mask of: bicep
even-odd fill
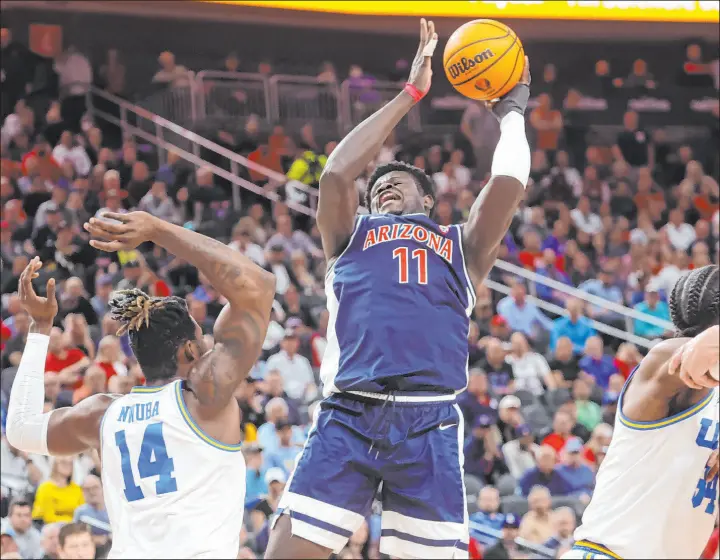
[[[321,176],[320,183],[317,216],[317,223],[322,239],[324,251],[327,259],[335,257],[348,241],[352,233],[359,204],[359,196],[353,180],[348,181],[336,173],[325,173]]]
[[[47,435],[48,450],[51,455],[70,455],[80,453],[92,448],[98,449],[100,438],[100,427],[102,419],[107,409],[116,397],[104,394],[98,394],[83,400],[75,406],[58,409],[52,412],[49,420]]]

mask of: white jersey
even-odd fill
[[[184,401],[182,381],[175,381],[161,388],[137,387],[129,394],[115,400],[106,411],[100,429],[103,489],[113,536],[113,543],[109,558],[236,558],[239,550],[239,540],[243,518],[246,479],[245,464],[240,445],[228,445],[217,441],[204,433],[191,418]]]
[[[593,497],[574,536],[579,546],[586,545],[588,552],[608,550],[621,558],[699,558],[713,530],[718,508],[718,476],[709,483],[705,483],[705,467],[713,449],[717,448],[720,431],[718,399],[718,389],[714,389],[700,402],[683,412],[657,422],[635,422],[622,415],[622,393],[619,401],[613,438],[607,454],[599,470]]]

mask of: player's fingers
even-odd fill
[[[686,385],[692,389],[699,390],[703,388],[702,386],[698,385],[695,381],[691,376],[689,372],[685,367],[681,367],[680,374],[679,373],[680,378]]]
[[[125,233],[129,231],[130,227],[124,223],[117,223],[108,221],[101,219],[91,218],[89,223],[109,233],[116,234],[120,234]],[[103,215],[103,218],[108,217],[107,213]]]
[[[433,32],[423,50],[422,54],[424,58],[424,62],[429,65],[433,55],[438,42],[438,38],[437,34]]]
[[[529,60],[528,56],[524,56],[524,65],[522,74],[519,83],[527,85],[530,85],[531,81],[530,68]]]
[[[55,297],[56,285],[54,278],[50,278],[47,283],[46,292],[46,296],[49,303],[55,301]]]
[[[90,245],[94,248],[107,252],[115,252],[122,249],[123,245],[120,241],[107,241],[109,242],[94,240],[90,240]]]
[[[127,214],[123,214],[111,212],[104,212],[101,217],[103,218],[115,220],[119,222],[126,223],[130,222],[131,218]]]

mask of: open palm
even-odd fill
[[[19,281],[19,295],[21,303],[35,322],[39,324],[51,324],[58,312],[58,305],[55,293],[55,280],[51,278],[47,284],[47,297],[38,296],[32,284],[32,280],[39,276],[38,271],[42,268],[42,263],[38,257],[34,257],[21,274]]]

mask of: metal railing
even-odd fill
[[[336,129],[341,136],[393,98],[402,90],[403,83],[377,80],[370,77],[348,79],[341,83],[324,81],[312,76],[286,75],[274,75],[270,77],[261,74],[205,70],[190,75],[191,83],[189,87],[169,89],[155,93],[138,104],[147,110],[178,123],[213,122],[244,119],[254,115],[269,125],[280,122],[299,125],[309,122],[319,123]],[[419,107],[414,107],[398,126],[414,132],[423,130]]]
[[[262,74],[218,71],[207,71],[197,73],[194,89],[198,100],[198,112],[193,122],[199,119],[212,121],[221,120],[246,118],[251,115],[255,115],[268,123],[272,123],[270,90],[268,78]]]
[[[199,167],[206,167],[218,176],[230,182],[232,186],[233,205],[236,210],[240,210],[240,187],[278,203],[281,199],[272,187],[289,182],[287,177],[253,162],[164,118],[102,90],[91,88],[87,100],[88,111],[94,119],[102,119],[121,128],[124,135],[135,135],[157,147],[160,162],[164,162],[167,151],[173,151],[181,157]],[[304,191],[310,199],[306,205],[291,199],[284,201],[291,210],[310,216],[316,215],[313,209],[316,204],[317,190],[294,182],[293,187]],[[270,188],[263,188],[239,176],[241,167],[249,168],[268,177]],[[207,149],[228,160],[230,172],[199,157],[200,147]],[[97,108],[93,100],[94,96],[116,104],[118,108],[118,116]],[[181,138],[184,142],[177,141]]]

